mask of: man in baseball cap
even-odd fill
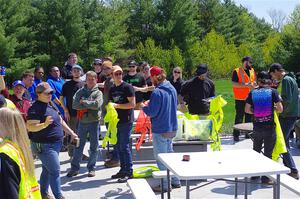
[[[168,153],[173,152],[172,148],[172,140],[175,136],[178,128],[176,111],[177,109],[177,93],[175,89],[170,82],[166,80],[166,73],[162,68],[157,66],[150,67],[150,77],[153,84],[156,87],[151,94],[149,102],[147,106],[143,104],[143,110],[151,119],[151,124],[153,139],[153,146],[154,156],[156,160],[158,166],[160,170],[166,170],[166,167],[157,159],[158,153]],[[180,180],[174,176],[171,180],[172,187],[177,188],[181,187]],[[164,189],[161,191],[165,192],[167,189],[167,182],[164,178],[163,183]],[[160,192],[162,188],[158,186],[152,189],[157,192]]]
[[[207,73],[208,69],[206,64],[198,64],[196,72],[196,76],[189,80],[185,82],[182,86],[181,90],[181,94],[183,97],[185,102],[187,103],[189,112],[192,114],[204,115],[208,115],[209,113],[209,102],[205,99],[216,96],[215,95],[215,87],[213,81],[211,80],[207,77]]]

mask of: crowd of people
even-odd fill
[[[137,63],[133,60],[128,63],[127,67],[119,67],[110,57],[94,59],[91,70],[85,73],[77,61],[76,53],[70,53],[64,66],[60,68],[56,66],[51,67],[47,79],[44,79],[45,71],[43,67],[36,67],[34,72],[26,71],[20,79],[14,81],[12,85],[13,94],[9,94],[5,81],[5,76],[0,75],[0,105],[4,108],[0,109],[0,130],[0,150],[1,172],[0,179],[1,193],[9,198],[17,198],[21,195],[31,195],[35,198],[49,199],[53,197],[48,192],[50,186],[55,199],[64,198],[61,191],[59,153],[65,144],[71,159],[70,171],[66,174],[70,178],[79,174],[81,160],[87,160],[88,178],[96,175],[95,167],[98,155],[100,126],[107,112],[106,105],[110,102],[118,114],[117,133],[117,143],[110,158],[105,161],[105,167],[120,167],[120,171],[111,177],[121,184],[133,177],[132,158],[129,142],[134,120],[133,110],[142,110],[151,118],[153,138],[153,152],[156,160],[158,153],[166,153],[173,152],[172,145],[172,139],[176,134],[178,128],[176,111],[184,106],[189,113],[200,115],[201,119],[209,115],[209,99],[215,96],[215,84],[208,76],[208,67],[205,63],[196,66],[195,76],[185,82],[182,77],[183,70],[177,66],[172,67],[172,74],[168,77],[163,67],[151,66],[146,62]],[[252,66],[252,58],[247,56],[242,59],[242,65],[234,70],[232,76],[232,82],[236,113],[235,124],[246,122],[254,122],[254,138],[253,149],[260,153],[264,142],[264,155],[271,158],[276,139],[274,119],[274,111],[280,113],[279,119],[288,150],[283,156],[283,163],[291,169],[290,176],[299,179],[298,171],[289,150],[289,138],[293,127],[300,129],[299,112],[298,84],[295,78],[291,73],[287,73],[280,64],[272,64],[268,72],[264,71],[257,74]],[[42,171],[39,182],[39,190],[34,175],[33,156],[35,155],[42,161]],[[179,178],[173,177],[171,181],[172,189],[181,187]],[[83,152],[88,137],[90,142],[89,154],[84,156]],[[233,141],[239,141],[239,131],[233,131]],[[158,169],[165,170],[164,165],[157,160]],[[268,177],[262,177],[262,182],[269,182]],[[161,187],[154,187],[154,191],[161,191]],[[275,89],[281,86],[281,94]]]

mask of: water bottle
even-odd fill
[[[5,66],[1,66],[1,70],[0,74],[1,76],[5,76],[6,72],[6,67]]]

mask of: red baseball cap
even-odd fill
[[[156,76],[161,74],[162,73],[162,69],[160,67],[156,66],[152,66],[150,69],[150,72],[151,76]]]

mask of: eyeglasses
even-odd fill
[[[174,73],[180,74],[182,72],[178,71],[174,71]]]
[[[120,76],[124,73],[114,73],[114,76]]]
[[[137,67],[133,65],[130,65],[127,67],[132,68]]]

